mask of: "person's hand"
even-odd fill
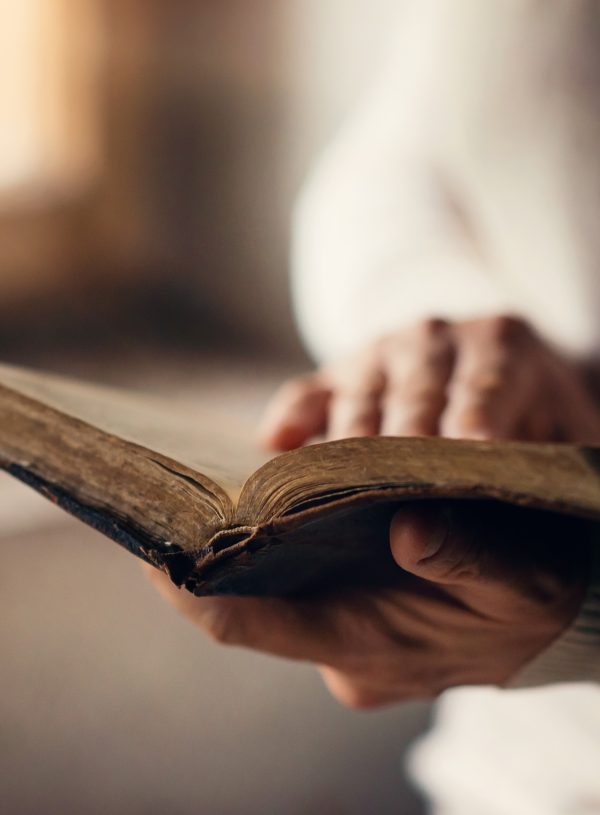
[[[600,411],[585,386],[581,368],[550,349],[523,321],[503,316],[453,323],[437,320],[424,321],[412,328],[384,338],[356,356],[285,384],[274,398],[266,414],[261,438],[272,449],[290,450],[316,437],[331,439],[371,435],[405,436],[440,435],[458,438],[590,442],[600,439]]]
[[[153,571],[153,578],[163,595],[215,640],[316,663],[332,693],[342,702],[355,707],[371,707],[408,698],[429,697],[458,684],[505,683],[562,632],[576,614],[585,590],[586,553],[578,521],[488,503],[435,510],[435,503],[399,510],[390,527],[392,557],[408,576],[397,589],[355,591],[304,600],[234,598],[196,598],[173,587],[165,576]],[[521,321],[501,317],[451,324],[436,319],[380,341],[355,358],[287,384],[276,397],[265,420],[263,438],[270,447],[289,450],[323,434],[327,438],[372,435],[445,435],[454,437],[586,441],[600,439],[600,416],[578,367],[553,352]]]
[[[397,589],[349,591],[309,599],[197,597],[175,587],[163,573],[148,567],[150,575],[160,592],[181,612],[210,637],[223,644],[243,646],[284,657],[317,663],[332,694],[341,702],[354,708],[370,708],[411,698],[429,698],[450,687],[467,684],[504,684],[558,636],[576,614],[585,586],[586,551],[575,542],[583,536],[581,523],[569,518],[492,504],[407,506],[396,514],[389,534],[394,561],[408,573]]]

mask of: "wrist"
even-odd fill
[[[583,590],[579,589],[579,601],[577,589],[571,596],[571,608],[574,612],[565,627],[533,658],[518,671],[506,686],[514,688],[524,688],[557,683],[594,681],[600,683],[600,532],[598,526],[590,524],[589,531],[590,543],[587,574]]]

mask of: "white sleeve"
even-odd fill
[[[408,24],[398,45],[399,56],[393,56],[369,97],[318,162],[299,199],[293,223],[292,246],[293,291],[298,321],[309,349],[320,360],[337,357],[425,315],[460,318],[506,308],[507,304],[496,282],[482,263],[471,237],[465,214],[453,197],[452,180],[447,176],[438,150],[444,126],[436,72],[444,65],[429,64],[435,25],[424,9],[437,3],[425,3]]]
[[[294,294],[299,323],[310,350],[321,360],[336,357],[427,315],[459,319],[500,311],[517,313],[529,320],[548,339],[579,354],[591,350],[598,340],[600,230],[596,224],[600,203],[600,62],[595,44],[600,27],[594,0],[568,4],[560,0],[483,3],[479,0],[418,0],[394,54],[372,94],[321,159],[300,198],[294,220],[292,261]]]
[[[587,593],[577,617],[563,634],[558,637],[550,646],[527,665],[509,682],[509,687],[516,688],[536,687],[542,685],[569,682],[593,682],[600,683],[600,547],[596,539],[592,546],[592,569]]]

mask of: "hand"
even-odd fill
[[[380,434],[394,436],[442,435],[450,437],[513,439],[548,441],[594,442],[600,439],[600,411],[586,388],[581,368],[551,350],[526,324],[512,317],[496,317],[452,323],[432,319],[376,342],[365,351],[349,359],[285,384],[273,400],[265,418],[262,435],[265,445],[275,449],[292,449],[320,435],[332,439]]]
[[[585,587],[586,549],[574,542],[585,534],[580,521],[491,503],[487,504],[437,505],[399,510],[391,526],[390,541],[393,558],[408,574],[400,588],[372,591],[361,590],[308,599],[196,597],[175,587],[162,572],[146,567],[160,592],[201,630],[220,643],[248,647],[284,657],[315,662],[334,697],[354,708],[370,708],[411,698],[428,698],[458,684],[503,684],[560,634],[577,612]]]
[[[399,510],[389,530],[392,556],[407,575],[399,589],[345,592],[303,600],[235,598],[197,598],[176,589],[163,574],[150,570],[157,587],[173,604],[215,640],[317,663],[330,690],[341,702],[356,707],[371,707],[404,699],[433,696],[447,688],[462,684],[505,683],[565,629],[578,611],[585,588],[587,555],[580,521],[490,503],[455,505],[450,510],[433,504]],[[380,341],[355,358],[287,384],[276,397],[265,420],[264,439],[272,447],[288,450],[324,433],[329,438],[377,434],[590,441],[600,438],[600,416],[578,367],[549,350],[527,326],[512,318],[501,317],[451,324],[436,319]]]

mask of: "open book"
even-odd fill
[[[183,416],[145,399],[10,367],[0,366],[0,466],[85,522],[169,574],[173,581],[195,593],[282,594],[349,581],[383,580],[395,570],[388,547],[388,523],[401,502],[435,498],[492,499],[600,520],[600,448],[545,444],[469,442],[430,438],[380,438],[352,439],[309,446],[270,458],[256,448],[250,434],[235,431],[225,422],[201,415]]]

